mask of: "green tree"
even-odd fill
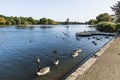
[[[0,25],[4,25],[6,23],[6,19],[4,17],[0,17]]]
[[[21,19],[19,18],[15,18],[17,19],[13,20],[13,23],[15,20],[17,25],[21,25]],[[15,24],[14,22],[13,24]]]
[[[57,24],[57,22],[51,19],[43,18],[39,20],[34,19],[31,17],[25,17],[19,16],[21,17],[16,17],[10,16],[10,17],[2,15],[0,15],[0,25],[30,25],[43,24]]]
[[[43,18],[39,20],[39,23],[42,24],[48,24],[48,19],[44,18]]]
[[[29,16],[28,21],[33,24],[37,24],[36,20],[34,20],[31,16],[30,18]]]
[[[120,1],[119,1],[114,5],[112,5],[114,6],[110,8],[114,11],[116,18],[117,16],[117,21],[120,22]]]
[[[16,19],[17,17],[10,16],[12,17],[7,17],[7,23],[10,23],[12,25],[16,25]]]
[[[53,20],[49,19],[48,20],[48,24],[57,24],[57,22]]]
[[[28,25],[28,22],[26,18],[24,17],[20,17],[21,23],[21,25]]]
[[[99,15],[96,17],[96,18],[98,22],[111,22],[111,17],[108,13],[104,13]]]
[[[115,16],[116,14],[119,18],[120,16],[120,1],[118,1],[118,3],[114,5],[112,5],[114,6],[110,8],[115,12]]]
[[[11,21],[10,21],[9,17],[5,17],[6,21],[6,25],[11,25]]]
[[[97,24],[97,20],[95,19],[90,19],[88,22],[88,24],[94,25],[92,24]]]

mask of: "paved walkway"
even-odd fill
[[[91,67],[83,74],[78,76],[76,80],[120,80],[120,36],[118,36],[113,42],[109,48],[103,53]]]

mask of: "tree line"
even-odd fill
[[[33,25],[46,24],[59,24],[57,22],[51,19],[43,18],[42,18],[38,20],[34,19],[31,17],[16,17],[10,16],[10,17],[2,15],[0,15],[0,25]]]
[[[91,19],[88,21],[84,23],[76,22],[66,22],[68,21],[61,22],[55,21],[51,19],[43,18],[42,18],[38,20],[34,19],[31,17],[16,17],[10,16],[10,17],[2,15],[0,15],[0,25],[37,25],[41,24],[45,25],[50,24],[64,24],[62,25],[67,24],[93,24],[91,25],[96,24],[97,24],[101,22],[107,22],[120,23],[120,1],[118,1],[117,4],[116,4],[111,7],[112,11],[114,11],[115,14],[113,15],[109,15],[111,14],[105,13],[100,14],[95,18],[97,19]]]
[[[2,15],[0,15],[0,25],[52,25],[61,24],[65,25],[66,24],[83,24],[79,22],[66,22],[68,21],[61,22],[55,21],[51,19],[46,18],[42,18],[38,20],[35,19],[31,17],[16,17],[10,16],[10,17]]]

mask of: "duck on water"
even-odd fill
[[[76,49],[72,55],[72,57],[74,57],[78,56],[79,53],[83,51],[80,49],[77,50]]]
[[[37,65],[38,65],[39,71],[37,73],[38,76],[44,75],[50,72],[50,67],[49,66],[42,68],[39,66],[40,61],[39,57],[36,61]],[[80,49],[76,50],[75,51],[72,55],[74,57],[78,56],[79,53],[83,51]],[[54,59],[53,63],[56,65],[60,64],[59,63],[59,61],[57,57],[56,59]]]
[[[44,75],[50,72],[50,67],[41,68],[39,65],[39,71],[37,73],[38,76]]]
[[[55,58],[54,61],[53,61],[56,66],[60,63],[59,62],[58,58]]]
[[[39,70],[37,73],[38,76],[44,75],[50,72],[50,67],[47,67],[41,68],[39,64],[40,64],[40,60],[41,59],[37,58],[36,62],[38,66]]]
[[[42,68],[40,67],[39,62],[40,64],[40,60],[41,59],[37,58],[36,62],[38,66],[39,70],[37,73],[38,76],[41,76],[46,74],[50,72],[50,67],[49,66]],[[54,59],[53,63],[57,66],[59,63],[59,61],[57,57],[56,59]]]

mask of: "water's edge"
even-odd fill
[[[59,80],[75,80],[78,76],[79,75],[83,74],[86,70],[90,68],[94,62],[98,59],[98,57],[94,57],[93,59],[94,54],[96,54],[98,56],[102,55],[104,51],[108,48],[117,36],[117,33],[116,36],[111,39],[105,44],[100,48],[102,49],[100,49],[93,54],[90,55],[81,61],[82,62],[77,65],[70,71],[64,76]]]

